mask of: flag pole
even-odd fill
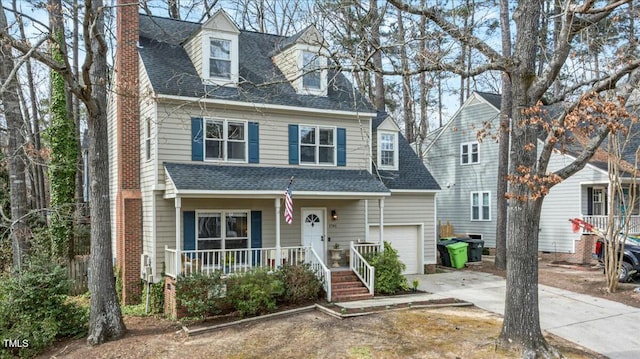
[[[275,267],[281,266],[282,262],[282,252],[281,248],[280,227],[280,210],[281,204],[284,198],[276,201],[276,211],[277,209],[276,218],[276,243],[275,248],[276,246],[275,260],[276,262]],[[290,190],[290,187],[294,179],[292,175],[285,190],[285,196],[287,196]],[[285,202],[285,213],[286,211],[286,204]]]

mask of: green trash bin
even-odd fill
[[[467,251],[468,243],[462,242],[458,242],[447,245],[447,249],[450,255],[452,267],[459,269],[464,267],[467,261]]]

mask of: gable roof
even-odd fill
[[[397,171],[383,170],[377,170],[377,176],[388,189],[395,190],[440,190],[440,187],[434,178],[412,148],[402,133],[398,132],[398,156],[399,162]],[[388,114],[380,111],[377,116],[372,120],[372,127],[375,131],[388,117]],[[374,171],[376,165],[374,162]]]
[[[201,28],[200,23],[177,20],[140,14],[139,53],[155,94],[196,98],[205,98],[244,102],[300,107],[318,109],[373,113],[375,110],[365,97],[361,95],[341,73],[329,69],[327,78],[329,79],[327,96],[299,95],[272,60],[270,54],[285,42],[292,41],[287,37],[241,30],[239,34],[239,71],[240,83],[238,87],[211,85],[205,85],[182,45],[186,39]]]
[[[293,175],[294,180],[291,186],[292,192],[313,192],[321,195],[330,193],[335,195],[364,194],[386,195],[390,192],[384,185],[368,172],[364,170],[331,169],[288,167],[266,167],[179,163],[163,163],[171,180],[178,191],[232,191],[273,191],[277,194],[284,193],[287,184]]]

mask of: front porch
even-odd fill
[[[350,300],[349,296],[344,295],[346,287],[339,284],[340,290],[337,296],[333,294],[332,273],[339,271],[348,271],[354,274],[368,293],[367,297],[372,297],[374,292],[375,269],[364,259],[363,254],[377,252],[380,248],[379,244],[349,242],[349,247],[345,254],[348,258],[348,266],[333,270],[329,268],[311,246],[272,247],[262,248],[211,250],[178,250],[165,246],[165,275],[175,280],[180,276],[190,276],[196,273],[210,274],[217,271],[227,275],[246,272],[255,269],[262,268],[275,269],[282,265],[299,265],[308,264],[322,284],[325,291],[327,301],[333,301],[338,297],[342,300]],[[356,291],[353,299],[363,299],[362,291]]]
[[[628,217],[628,222],[624,223],[625,219],[623,218],[617,217],[613,219],[615,228],[625,228],[625,224],[628,225],[630,235],[631,234],[636,234],[640,233],[640,215],[632,215]],[[609,220],[607,215],[582,215],[581,219],[595,227],[605,232],[609,226]],[[584,233],[589,233],[587,232],[583,230]]]

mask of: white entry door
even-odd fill
[[[321,259],[324,264],[325,261],[325,231],[324,209],[302,209],[302,246],[311,246]]]

